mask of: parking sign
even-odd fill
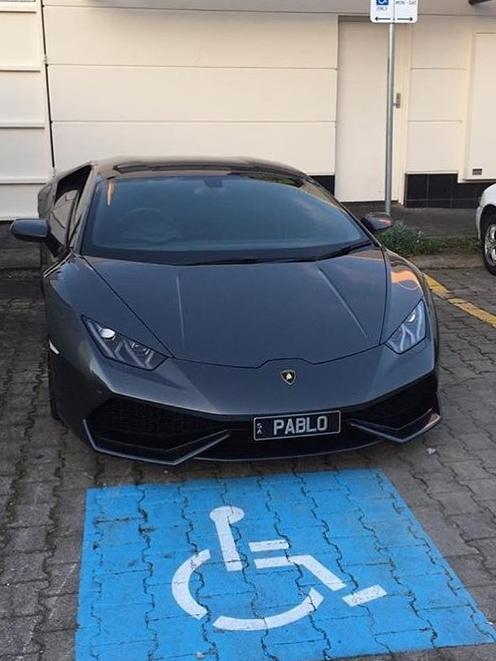
[[[371,0],[371,21],[377,23],[415,23],[418,19],[418,0]]]

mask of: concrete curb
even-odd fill
[[[438,255],[423,255],[410,258],[413,263],[422,270],[451,269],[483,268],[483,264],[480,255],[474,254],[442,254]]]

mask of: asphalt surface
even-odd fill
[[[442,299],[437,301],[442,337],[441,380],[445,422],[426,437],[404,447],[383,444],[365,451],[311,459],[268,463],[214,464],[193,461],[174,470],[96,455],[50,418],[47,400],[44,312],[37,282],[29,272],[19,272],[15,278],[0,277],[0,661],[67,661],[75,657],[76,618],[80,580],[88,568],[81,566],[86,491],[92,487],[124,487],[145,489],[144,485],[164,485],[188,490],[204,478],[222,485],[231,477],[256,477],[259,486],[276,474],[297,476],[314,471],[326,472],[330,477],[346,469],[371,469],[383,472],[489,620],[496,621],[496,416],[493,397],[496,390],[496,329]],[[456,295],[496,314],[495,280],[479,268],[435,271],[430,274]],[[496,644],[401,653],[381,654],[373,658],[407,661],[487,661],[496,659]],[[104,658],[120,661],[137,658],[138,643],[117,637]],[[173,652],[141,659],[217,658],[221,661],[243,661],[246,657],[242,649],[224,654],[182,656]],[[142,588],[137,586],[120,607],[126,622],[126,610],[139,602]],[[264,658],[290,658],[273,651]],[[349,635],[353,636],[353,620],[348,620]],[[95,658],[79,655],[77,661]],[[196,524],[194,517],[190,521],[193,532]]]

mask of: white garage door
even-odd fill
[[[202,11],[76,6],[58,6],[54,4],[45,9],[51,105],[56,166],[61,170],[87,159],[123,154],[144,155],[240,155],[275,159],[321,175],[334,173],[337,43],[337,17],[330,14]]]
[[[15,217],[36,215],[37,191],[51,174],[50,146],[49,142],[45,77],[42,61],[41,23],[39,2],[14,3],[10,2],[0,2],[0,220],[10,220]]]
[[[465,175],[467,179],[496,179],[496,141],[494,127],[495,123],[494,94],[495,85],[494,81],[496,54],[496,33],[475,34],[475,43],[473,57],[473,75],[471,95],[470,121]]]

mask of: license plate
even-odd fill
[[[341,413],[338,411],[332,411],[309,414],[305,414],[269,417],[258,417],[254,419],[254,426],[253,433],[255,441],[270,440],[284,438],[294,438],[320,435],[339,434],[341,429]]]

